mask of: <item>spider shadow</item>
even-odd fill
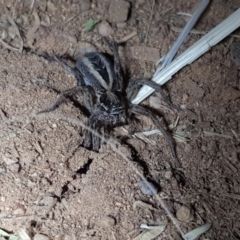
[[[149,168],[148,167],[146,161],[143,160],[134,146],[128,142],[128,138],[129,140],[130,138],[129,136],[125,136],[125,137],[121,139],[121,143],[125,145],[130,149],[131,153],[131,160],[136,163],[141,167],[143,168],[144,177],[145,176],[149,176],[150,174]]]

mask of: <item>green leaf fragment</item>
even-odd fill
[[[90,19],[86,22],[86,26],[85,27],[87,31],[89,31],[93,30],[95,26],[99,21],[99,20]]]

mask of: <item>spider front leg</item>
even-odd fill
[[[77,86],[75,87],[65,91],[60,94],[59,95],[56,100],[52,105],[50,108],[44,110],[39,112],[38,114],[46,113],[49,112],[53,111],[61,105],[66,99],[69,95],[72,95],[77,93],[80,91],[83,93],[84,97],[84,101],[85,105],[88,109],[89,110],[93,107],[94,103],[94,99],[93,92],[92,88],[89,86]]]
[[[163,100],[171,109],[175,109],[179,111],[182,110],[181,108],[173,104],[167,95],[165,95],[165,94],[161,86],[161,85],[158,84],[152,81],[151,81],[144,79],[136,78],[138,79],[134,79],[130,80],[129,84],[126,91],[128,100],[131,101],[135,98],[141,86],[146,85],[153,88],[154,89],[158,92],[159,92]]]
[[[56,55],[51,56],[46,53],[45,52],[42,56],[47,60],[51,62],[54,61],[55,61],[67,72],[75,76],[79,84],[80,85],[84,85],[84,83],[82,75],[78,70],[74,67],[69,66],[65,61],[58,56]]]
[[[137,105],[130,104],[129,109],[129,113],[132,113],[142,115],[149,117],[156,126],[162,133],[169,145],[171,150],[172,155],[176,165],[176,167],[181,167],[181,165],[177,156],[175,146],[174,141],[172,137],[164,128],[159,121],[155,116],[153,116],[152,112],[145,108],[141,106]]]

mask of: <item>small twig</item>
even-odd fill
[[[21,49],[16,48],[9,45],[1,39],[0,38],[0,43],[6,48],[12,50],[17,51],[21,53]]]
[[[193,29],[189,32],[192,34],[196,34],[203,35],[207,33],[204,31],[199,31],[195,29]],[[174,26],[172,26],[170,27],[172,31],[179,33],[183,31],[183,28],[179,28]]]
[[[228,193],[224,193],[226,194],[221,194],[221,196],[228,197],[234,199],[240,200],[240,195],[238,194]]]
[[[208,33],[209,32],[204,31],[200,31],[195,29],[192,29],[190,32],[190,34],[195,34],[204,35]],[[171,30],[178,33],[181,32],[182,32],[183,28],[179,28],[177,27],[171,26]],[[240,35],[234,34],[230,34],[229,36],[233,37],[240,38]]]
[[[122,38],[121,40],[117,41],[117,43],[120,43],[118,44],[123,43],[136,36],[137,34],[137,32],[133,31],[135,32],[133,32],[130,34]]]
[[[20,40],[20,47],[18,51],[21,53],[23,49],[23,40],[18,27],[15,22],[13,18],[8,15],[8,18],[7,18],[10,23],[15,29],[18,36]]]
[[[152,21],[154,9],[155,4],[155,0],[152,0],[152,5],[151,12],[148,25],[147,32],[146,31],[145,45],[146,45],[148,38],[148,36],[150,28]]]
[[[2,110],[1,108],[0,111],[0,115],[2,119],[2,120],[6,120],[7,119],[3,111]]]
[[[30,215],[26,216],[21,216],[7,217],[2,217],[1,216],[0,221],[16,221],[29,219],[36,218],[36,215]]]
[[[191,17],[193,15],[188,13],[182,12],[178,12],[177,15],[181,15]]]
[[[32,0],[30,8],[30,10],[31,12],[33,8],[35,3],[35,0]]]

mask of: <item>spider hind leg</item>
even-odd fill
[[[172,156],[174,160],[176,167],[181,167],[181,165],[177,156],[174,141],[172,137],[164,128],[160,122],[152,113],[152,112],[145,108],[139,105],[135,105],[131,104],[129,107],[129,111],[130,115],[132,113],[142,115],[149,117],[156,126],[162,133],[169,145],[171,150]]]
[[[173,104],[170,99],[164,92],[161,86],[161,85],[149,80],[138,78],[136,79],[134,79],[130,80],[127,90],[126,89],[127,94],[127,98],[131,101],[135,98],[141,86],[145,85],[151,87],[156,91],[159,92],[163,100],[168,106],[169,108],[174,109],[179,111],[182,110],[181,108]]]

